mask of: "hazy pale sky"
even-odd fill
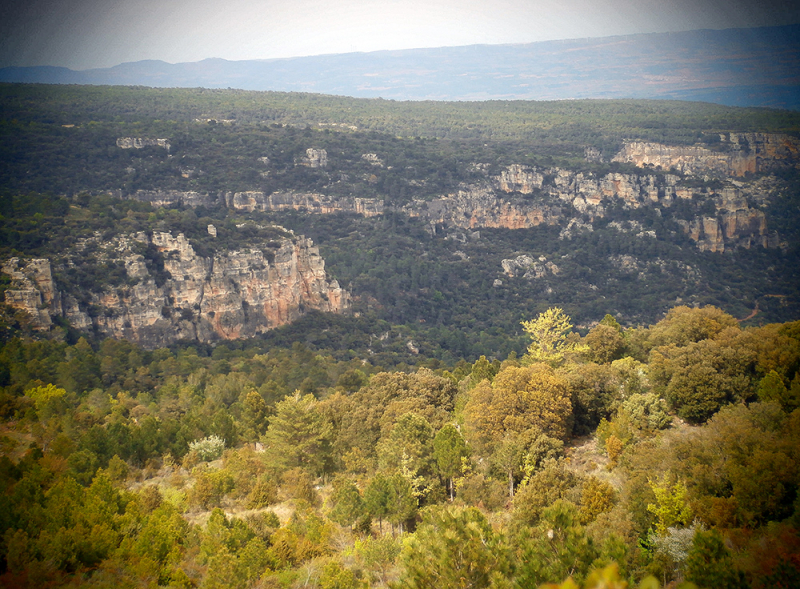
[[[52,65],[80,69],[110,66],[125,62],[154,58],[174,63],[217,57],[233,60],[274,58],[395,49],[482,44],[523,43],[548,40],[711,28],[715,29],[800,23],[800,0],[409,0],[3,0],[0,6],[0,66]]]

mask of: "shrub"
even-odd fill
[[[189,444],[190,451],[194,451],[201,460],[206,461],[214,460],[222,456],[223,451],[225,447],[225,440],[216,435],[212,435],[202,439],[194,441]]]

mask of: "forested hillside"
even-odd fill
[[[555,308],[525,323],[529,346],[525,356],[442,368],[387,372],[367,359],[339,360],[296,343],[291,348],[219,345],[209,354],[193,348],[146,351],[123,341],[106,340],[95,350],[82,338],[75,343],[10,340],[0,351],[2,366],[2,579],[5,586],[336,587],[532,587],[571,576],[579,582],[612,562],[603,577],[634,581],[653,574],[663,583],[686,578],[701,587],[793,587],[798,580],[798,426],[800,346],[797,323],[741,329],[735,319],[712,307],[677,307],[652,328],[624,329],[608,315],[582,339],[569,331],[569,318]]]
[[[528,588],[573,578],[580,587],[653,587],[689,581],[702,588],[789,588],[799,583],[800,370],[800,119],[796,113],[684,103],[632,101],[400,103],[281,93],[5,85],[0,87],[0,284],[0,584],[13,587],[457,587]]]
[[[698,103],[615,101],[448,103],[399,103],[309,95],[229,91],[5,85],[3,89],[0,173],[3,189],[2,254],[49,259],[62,302],[75,298],[74,321],[105,333],[94,317],[121,311],[108,303],[108,288],[129,294],[142,279],[123,269],[126,260],[111,251],[99,256],[78,255],[99,230],[104,239],[130,240],[138,232],[183,233],[198,257],[255,244],[274,252],[275,239],[242,228],[277,224],[314,240],[327,264],[326,271],[353,295],[353,312],[373,322],[387,321],[393,328],[360,332],[358,350],[382,353],[387,339],[374,339],[391,330],[395,362],[414,362],[407,345],[446,362],[523,350],[518,321],[555,304],[564,306],[584,329],[610,311],[626,326],[655,321],[674,304],[715,304],[742,320],[757,311],[751,322],[791,320],[800,313],[798,262],[796,139],[798,114],[782,111],[735,109]],[[700,164],[685,171],[652,166],[638,167],[614,154],[636,141],[688,150]],[[157,287],[168,278],[159,259],[169,252],[143,253]],[[198,316],[189,306],[165,302],[175,317],[182,314]],[[720,162],[742,177],[701,171]],[[310,343],[318,337],[313,328],[296,336]],[[527,219],[521,225],[496,203]],[[317,211],[341,214],[308,215],[310,200]],[[469,218],[488,203],[483,220]],[[71,313],[49,308],[55,319]]]

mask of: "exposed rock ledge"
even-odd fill
[[[765,172],[787,167],[798,167],[798,156],[800,152],[800,139],[781,134],[749,133],[720,135],[720,146],[725,150],[715,151],[701,145],[687,146],[669,146],[657,143],[639,142],[629,142],[623,148],[611,161],[631,163],[639,167],[651,165],[664,170],[675,169],[683,173],[697,175],[708,175],[720,177],[742,177],[749,173]]]
[[[402,213],[425,220],[434,233],[438,227],[467,229],[488,228],[522,229],[544,224],[567,226],[580,215],[583,225],[605,215],[609,204],[620,203],[629,208],[658,205],[666,211],[675,201],[697,197],[713,201],[718,211],[716,216],[682,223],[683,229],[705,251],[723,251],[729,247],[773,246],[778,243],[777,236],[769,235],[763,211],[748,205],[748,200],[760,205],[768,201],[776,188],[765,178],[752,182],[725,181],[729,185],[721,189],[683,187],[679,175],[611,173],[599,175],[588,172],[575,172],[559,168],[537,168],[512,164],[497,174],[475,183],[462,185],[456,192],[430,200],[417,199],[401,208]],[[223,206],[245,212],[262,211],[302,210],[321,214],[344,212],[370,217],[384,214],[384,204],[380,199],[330,196],[314,193],[285,191],[269,194],[257,191],[227,192],[216,196],[194,192],[164,191],[139,191],[134,196],[158,206],[182,205],[193,206]],[[758,142],[752,137],[752,145],[768,145],[774,163],[779,155],[786,155],[786,165],[796,162],[791,141],[780,147],[773,141]],[[712,164],[720,154],[699,147],[693,148],[713,155]],[[718,160],[729,166],[728,160]]]
[[[121,137],[116,140],[117,146],[123,149],[140,149],[152,146],[164,148],[169,152],[171,147],[171,145],[168,139],[160,138],[155,139],[151,138]]]
[[[229,208],[250,212],[257,211],[303,210],[311,212],[322,213],[350,212],[369,217],[383,214],[383,200],[371,198],[345,197],[335,197],[313,193],[303,193],[290,191],[267,194],[259,191],[245,191],[247,192],[226,193],[224,197],[225,205]]]
[[[350,307],[350,296],[335,280],[327,281],[323,260],[311,240],[305,238],[285,239],[274,253],[255,248],[219,253],[212,258],[198,256],[183,234],[157,233],[150,237],[143,233],[118,237],[106,245],[105,253],[111,259],[124,263],[129,278],[138,281],[134,286],[122,286],[88,294],[88,302],[94,310],[90,314],[88,305],[59,292],[51,274],[49,260],[7,260],[1,267],[21,288],[6,290],[6,303],[30,313],[38,329],[48,329],[51,316],[64,316],[79,330],[94,330],[106,336],[134,341],[150,349],[170,344],[181,339],[190,339],[204,342],[250,337],[295,320],[309,309],[341,313]],[[153,245],[163,259],[164,270],[170,276],[159,284],[151,273],[141,250]]]

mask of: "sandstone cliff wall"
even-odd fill
[[[160,147],[170,151],[171,145],[168,139],[160,138],[155,139],[151,138],[125,137],[121,137],[116,140],[117,146],[123,149],[140,149],[151,146]]]
[[[708,175],[720,177],[742,177],[749,173],[765,172],[789,166],[798,166],[798,155],[800,155],[800,140],[789,135],[757,133],[731,133],[727,135],[721,135],[720,151],[712,150],[700,145],[690,146],[669,146],[657,143],[641,142],[628,142],[612,161],[631,163],[639,167],[651,165],[666,170],[675,169],[683,173],[697,175]]]
[[[744,189],[730,185],[718,190],[694,189],[680,185],[681,178],[673,174],[657,175],[611,173],[600,176],[557,168],[539,169],[523,166],[511,166],[496,176],[488,177],[484,183],[462,186],[459,191],[430,201],[416,200],[401,209],[408,215],[425,219],[435,232],[436,227],[472,229],[483,227],[516,229],[533,227],[544,224],[569,226],[579,221],[576,216],[592,221],[605,216],[610,203],[621,203],[629,209],[660,204],[666,212],[679,199],[692,199],[695,194],[714,203],[717,213],[714,217],[697,218],[691,221],[681,221],[680,225],[701,250],[722,252],[733,247],[777,246],[777,236],[769,234],[764,212],[748,205],[748,197],[757,202],[766,202],[771,186],[749,185],[746,196]]]
[[[257,191],[245,191],[247,192],[226,193],[224,199],[226,206],[232,209],[250,212],[259,211],[303,210],[322,214],[341,212],[348,212],[370,217],[383,214],[383,202],[378,199],[351,197],[335,197],[312,193],[303,193],[290,191],[267,194]]]
[[[276,251],[251,248],[219,253],[213,257],[198,256],[185,236],[156,232],[150,237],[143,233],[119,237],[106,245],[105,255],[124,263],[128,276],[137,284],[88,293],[88,302],[95,310],[90,314],[86,301],[79,303],[74,296],[60,294],[51,274],[49,260],[20,261],[14,257],[3,264],[2,271],[10,275],[19,288],[6,290],[6,302],[29,313],[43,330],[49,328],[52,316],[63,315],[78,329],[92,329],[106,336],[134,341],[147,348],[157,348],[185,338],[204,342],[250,337],[299,318],[306,310],[315,309],[328,312],[343,312],[350,307],[349,294],[334,280],[327,279],[323,261],[311,240],[302,237],[284,240]],[[153,245],[163,259],[164,270],[170,276],[159,283],[149,270],[141,246]]]
[[[778,237],[769,234],[764,212],[747,204],[767,202],[774,188],[764,179],[742,183],[726,179],[727,187],[717,190],[694,188],[684,185],[678,174],[646,174],[577,172],[559,168],[537,168],[521,165],[509,165],[495,176],[488,176],[486,165],[476,164],[473,168],[486,176],[481,181],[460,186],[458,190],[431,200],[418,199],[400,208],[401,212],[425,220],[434,232],[437,227],[472,229],[484,227],[518,229],[546,224],[567,226],[576,219],[582,225],[604,216],[609,205],[621,203],[630,208],[658,205],[666,212],[676,200],[698,198],[711,200],[717,209],[717,214],[681,222],[682,229],[705,251],[723,251],[732,247],[776,246]],[[724,150],[715,151],[703,146],[680,147],[638,142],[628,143],[615,159],[642,166],[650,164],[675,169],[683,173],[728,177],[800,164],[800,141],[785,135],[732,133],[721,137]],[[384,205],[381,199],[331,196],[315,193],[280,191],[269,194],[257,191],[229,192],[217,195],[175,191],[138,191],[135,197],[158,206],[224,206],[241,212],[297,210],[323,214],[346,212],[370,217],[384,214]]]
[[[0,267],[2,272],[10,277],[11,283],[4,294],[6,304],[16,309],[24,311],[31,317],[31,326],[35,329],[41,331],[49,329],[52,324],[51,314],[60,312],[61,299],[52,277],[50,262],[46,259],[31,259],[25,260],[15,257],[4,261]]]

